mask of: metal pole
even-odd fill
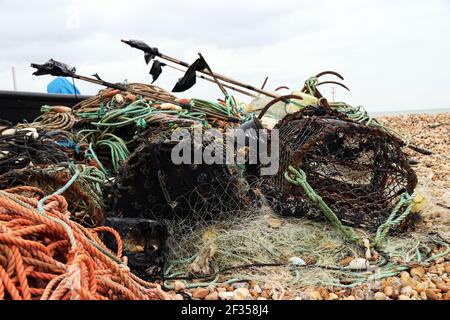
[[[16,74],[14,65],[11,69],[12,73],[13,89],[15,91],[17,91]]]
[[[222,84],[224,87],[232,90],[243,94],[254,98],[257,96],[255,95],[238,88],[232,86],[227,84]],[[197,77],[210,82],[215,83],[215,81],[214,80],[203,75],[196,75]],[[177,70],[181,72],[186,72],[186,70],[181,69],[177,67],[173,66],[169,64],[166,64],[166,66],[175,70]]]
[[[233,79],[218,73],[214,73],[214,78],[215,77],[223,81],[230,83],[234,85],[239,86],[251,91],[257,92],[264,95],[274,98],[277,98],[281,96],[265,90],[262,90],[250,85]],[[174,58],[163,54],[159,54],[159,57],[166,60],[176,64],[178,64],[188,68],[190,67],[190,64],[189,64],[185,62]],[[213,76],[208,70],[201,70],[199,72],[209,76]]]

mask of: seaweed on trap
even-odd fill
[[[284,174],[290,165],[305,171],[308,182],[316,193],[323,199],[345,225],[364,228],[369,231],[375,231],[388,217],[404,192],[412,194],[417,183],[416,175],[408,163],[408,159],[402,150],[403,142],[389,133],[354,122],[340,113],[329,110],[322,112],[314,108],[307,108],[282,120],[275,128],[279,130],[280,152],[280,169],[275,176],[263,177],[266,194],[276,208],[282,215],[295,216],[304,216],[314,219],[324,218],[321,212],[302,190],[286,181]],[[400,229],[406,225],[406,220]]]

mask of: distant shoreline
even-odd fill
[[[396,111],[398,110],[391,111],[387,110],[383,111],[368,111],[370,115],[377,116],[381,116],[400,115],[421,114],[431,114],[444,113],[448,113],[450,112],[450,108],[441,108],[439,109],[421,109],[401,110]]]

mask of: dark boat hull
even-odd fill
[[[40,115],[40,110],[42,106],[47,105],[53,106],[60,105],[71,107],[81,101],[90,97],[91,96],[79,95],[71,95],[53,94],[29,92],[9,91],[4,91],[0,90],[0,119],[8,120],[14,124],[25,121],[30,122]]]

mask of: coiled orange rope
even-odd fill
[[[157,284],[149,283],[132,274],[126,265],[127,259],[122,256],[122,245],[118,232],[108,227],[101,227],[94,229],[87,229],[69,219],[70,214],[67,210],[67,200],[59,195],[53,195],[47,198],[43,205],[44,215],[36,209],[43,193],[38,188],[22,187],[7,190],[0,190],[0,300],[29,300],[33,299],[52,300],[98,300],[121,299],[137,300],[166,299],[171,298]],[[100,239],[98,232],[111,232],[118,242],[118,253],[113,253],[107,249]],[[71,231],[69,235],[64,225],[68,226]]]

